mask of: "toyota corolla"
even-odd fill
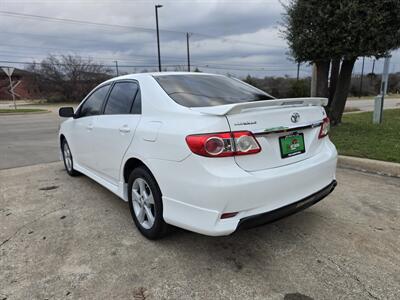
[[[66,170],[72,176],[82,173],[99,183],[129,203],[131,214],[138,229],[146,238],[155,239],[164,236],[171,225],[208,235],[228,235],[239,229],[265,224],[294,213],[315,204],[329,194],[337,184],[335,178],[337,151],[328,136],[330,123],[323,107],[328,101],[323,98],[307,98],[277,99],[266,93],[239,80],[220,75],[193,73],[166,72],[135,74],[114,78],[99,85],[82,101],[75,111],[70,107],[62,107],[59,112],[60,116],[69,118],[62,123],[59,134],[62,156]]]

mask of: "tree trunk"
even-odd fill
[[[351,79],[352,72],[356,58],[352,58],[350,59],[344,59],[342,63],[335,93],[333,99],[331,107],[330,114],[332,125],[336,125],[340,123],[342,118],[349,90]]]
[[[315,75],[317,76],[316,81],[317,86],[316,89],[316,96],[319,97],[328,97],[328,78],[329,74],[330,62],[329,60],[325,61],[316,61],[317,74]]]
[[[329,96],[328,98],[329,100],[328,104],[328,108],[330,108],[332,104],[333,99],[336,89],[338,78],[339,77],[340,65],[341,59],[333,59],[331,62],[331,69],[329,85]]]

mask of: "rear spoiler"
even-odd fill
[[[261,101],[248,102],[215,106],[205,107],[192,107],[189,109],[196,111],[206,114],[223,116],[221,115],[237,114],[247,109],[267,107],[292,106],[325,106],[329,103],[327,98],[288,98],[286,99],[277,99]]]

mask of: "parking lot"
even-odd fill
[[[122,298],[133,299],[191,298],[214,299],[224,298],[241,299],[247,298],[262,299],[399,299],[400,295],[400,179],[369,174],[338,168],[338,187],[330,196],[315,206],[300,213],[272,224],[236,233],[227,237],[208,237],[176,229],[165,239],[153,242],[142,237],[134,226],[127,204],[102,187],[85,176],[71,178],[64,172],[62,162],[55,162],[58,158],[57,130],[59,121],[54,108],[51,113],[35,115],[0,116],[0,236],[0,299],[69,299],[75,298],[98,299]]]
[[[85,176],[71,178],[64,171],[61,162],[0,171],[0,228],[0,294],[3,299],[64,299],[75,298],[98,299],[160,299],[164,298],[183,299],[195,298],[212,299],[226,298],[283,299],[398,299],[400,295],[399,214],[400,179],[391,178],[338,169],[339,185],[333,194],[315,206],[298,214],[269,225],[240,232],[228,237],[208,237],[176,229],[168,238],[154,242],[144,239],[134,227],[127,204]]]

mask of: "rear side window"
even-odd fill
[[[133,105],[135,98],[138,91],[138,85],[133,82],[117,82],[113,87],[109,96],[107,103],[105,107],[104,114],[129,114]]]
[[[275,98],[258,89],[244,83],[239,80],[233,79],[225,76],[207,75],[161,75],[154,77],[155,79],[170,97],[179,104],[188,107],[200,107],[239,103],[274,99]]]
[[[136,95],[131,111],[132,114],[141,114],[141,94],[140,89],[139,89]]]
[[[84,102],[80,110],[79,116],[82,117],[88,116],[99,115],[101,112],[103,102],[107,94],[110,85],[106,85],[99,88],[90,95],[88,99]]]

